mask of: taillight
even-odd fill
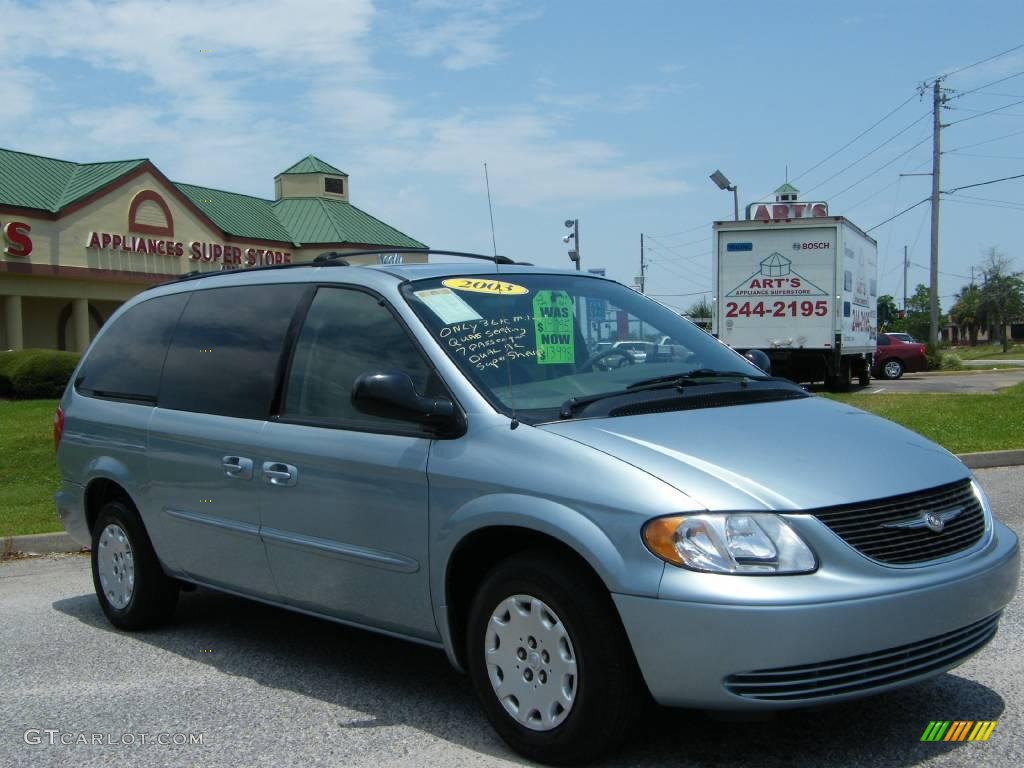
[[[61,440],[64,427],[64,414],[62,409],[59,405],[54,413],[53,428],[53,434],[55,450],[59,447],[60,440]]]

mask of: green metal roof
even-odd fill
[[[243,237],[289,242],[295,242],[295,239],[284,225],[276,217],[270,201],[246,195],[175,182],[175,186],[198,208],[226,233]]]
[[[277,217],[288,230],[296,242],[305,244],[316,243],[346,242],[398,247],[421,248],[425,245],[345,201],[316,198],[285,198],[272,204]]]
[[[0,148],[0,204],[46,210],[53,213],[101,188],[142,164],[144,159],[102,163],[81,164],[8,150]]]
[[[799,190],[792,185],[787,182],[775,190],[774,194],[778,195],[785,194],[798,194]]]
[[[277,201],[183,183],[173,183],[182,194],[226,234],[244,238],[292,243],[296,245],[351,243],[398,247],[421,248],[425,245],[345,201],[316,198],[289,198]],[[37,209],[53,213],[104,187],[147,161],[143,159],[101,163],[82,164],[0,149],[0,204]],[[312,156],[308,156],[284,173],[326,172],[347,175]]]
[[[323,173],[347,177],[348,174],[342,171],[312,155],[307,156],[279,174],[277,176],[292,174]]]

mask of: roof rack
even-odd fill
[[[351,266],[348,257],[358,256],[405,253],[431,254],[462,257],[492,262],[497,264],[531,266],[532,264],[525,262],[517,262],[506,256],[500,255],[490,256],[465,252],[438,250],[426,248],[389,248],[351,252],[331,252],[319,255],[310,262],[297,262],[250,267],[234,270],[213,270],[205,271],[193,270],[160,283],[149,286],[146,290],[168,284],[230,274],[304,267],[332,267]]]
[[[345,258],[353,256],[380,255],[406,253],[427,254],[453,256],[489,261],[496,264],[515,265],[529,265],[522,262],[517,262],[506,256],[496,254],[492,256],[466,252],[439,250],[428,248],[387,248],[352,252],[321,254],[314,259],[314,263],[329,263],[341,258]]]

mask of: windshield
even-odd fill
[[[718,372],[763,377],[762,371],[687,320],[662,305],[618,283],[594,277],[566,274],[504,274],[427,279],[412,282],[403,287],[405,297],[427,328],[464,373],[496,408],[533,422],[551,418],[568,399],[624,390],[640,382],[694,372]]]

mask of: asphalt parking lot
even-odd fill
[[[477,707],[467,679],[450,668],[444,653],[207,591],[183,594],[175,624],[159,631],[130,635],[115,631],[104,619],[93,593],[87,557],[68,555],[0,563],[0,642],[4,661],[0,671],[0,765],[37,766],[186,766],[494,766],[523,764],[491,731]],[[1020,594],[1004,614],[1000,632],[988,648],[960,668],[919,686],[857,702],[742,721],[691,711],[658,709],[646,714],[630,743],[603,766],[911,766],[1020,766],[1024,758],[1024,610]],[[1024,530],[1024,467],[977,471],[1000,517],[1020,535]],[[983,743],[922,743],[919,739],[930,720],[998,720],[990,740]],[[78,744],[79,734],[97,734],[114,744]],[[202,744],[173,744],[200,735]],[[46,729],[58,731],[51,745]],[[153,743],[160,733],[169,744]]]
[[[990,394],[1024,381],[1024,370],[1004,370],[976,371],[961,373],[929,373],[905,374],[901,379],[895,380],[872,379],[867,387],[853,387],[852,392],[856,394],[905,393],[948,393],[971,394]]]

